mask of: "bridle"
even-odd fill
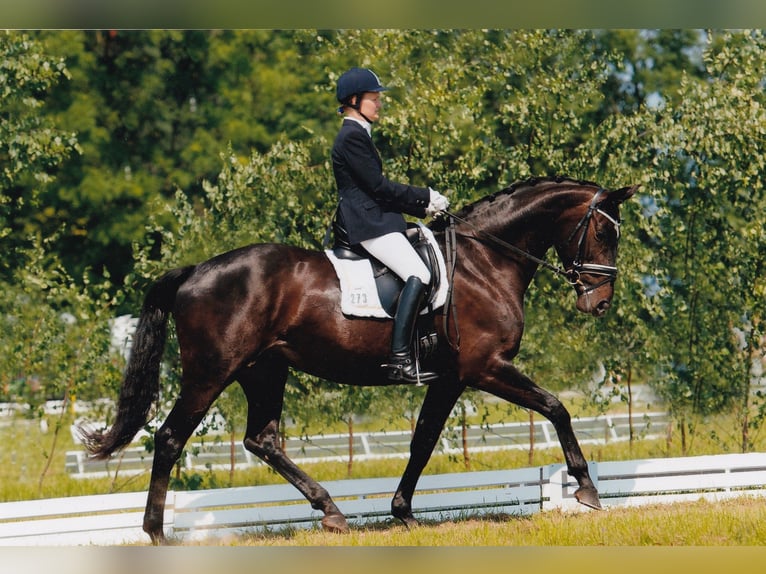
[[[453,213],[446,210],[442,212],[450,219],[448,234],[452,237],[451,241],[454,245],[454,221],[466,224],[478,235],[503,248],[538,264],[565,278],[571,285],[581,287],[585,295],[607,283],[614,282],[617,276],[617,268],[613,266],[581,262],[584,254],[587,231],[594,214],[598,213],[614,225],[618,240],[620,236],[620,222],[602,209],[600,198],[605,192],[604,188],[599,188],[592,198],[587,211],[568,237],[567,242],[571,242],[580,230],[577,253],[571,265],[568,269],[550,263],[499,238],[492,234],[480,229],[470,222]],[[583,274],[604,277],[599,281],[592,283],[587,282],[582,279]]]
[[[570,269],[565,272],[571,285],[578,285],[584,289],[583,293],[588,293],[607,283],[614,282],[617,275],[617,268],[613,266],[582,262],[585,246],[585,239],[588,227],[594,213],[599,213],[614,225],[618,241],[620,236],[620,222],[601,209],[599,199],[604,192],[603,188],[599,188],[591,201],[588,210],[568,238],[567,242],[571,242],[578,230],[582,230],[578,242],[578,251]],[[582,274],[594,275],[604,277],[601,281],[594,283],[587,283],[582,281]]]

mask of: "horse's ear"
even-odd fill
[[[631,186],[627,186],[610,192],[608,196],[609,200],[619,204],[623,202],[633,196],[640,186],[640,184]]]

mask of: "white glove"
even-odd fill
[[[446,210],[449,206],[449,202],[447,198],[437,191],[432,189],[429,186],[430,198],[430,202],[425,211],[427,216],[431,217],[440,212]]]

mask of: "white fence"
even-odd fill
[[[83,450],[67,451],[66,456],[66,469],[74,477],[79,478],[148,472],[153,459],[143,446],[132,446],[106,461],[95,461]],[[231,445],[219,435],[204,443],[190,442],[185,451],[183,466],[188,469],[228,469],[233,462],[236,469],[261,464],[260,460],[245,449],[241,441]],[[515,449],[530,449],[530,427],[528,422],[512,422],[487,425],[473,425],[467,428],[467,446],[470,453]],[[349,454],[349,437],[345,434],[328,434],[300,438],[290,437],[286,439],[285,452],[297,463],[328,461],[347,461]],[[352,451],[355,461],[408,457],[411,435],[409,431],[358,432],[353,436]],[[631,421],[626,413],[574,419],[572,424],[580,444],[602,444],[629,440]],[[666,413],[651,412],[633,416],[632,427],[637,438],[654,438],[665,435],[670,419]],[[532,431],[535,449],[560,448],[558,438],[552,425],[547,419],[534,420]],[[439,452],[458,455],[463,452],[444,433],[439,448]]]
[[[590,469],[605,508],[704,499],[718,500],[739,496],[766,496],[766,453],[591,463]],[[494,471],[422,476],[413,500],[414,514],[419,518],[445,519],[491,513],[526,514],[553,509],[583,509],[572,496],[577,486],[562,464],[505,471]],[[0,505],[0,545],[28,546],[41,545],[110,545],[149,542],[141,529],[146,493],[131,493],[4,503]],[[165,520],[166,533],[178,541],[198,541],[261,529],[300,528],[316,526],[321,517],[291,485],[272,485],[227,489],[168,493]],[[390,500],[398,484],[398,477],[328,482],[324,484],[350,523],[358,525],[390,517]]]

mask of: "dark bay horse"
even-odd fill
[[[276,244],[257,244],[224,253],[200,264],[169,271],[147,291],[117,406],[116,421],[107,432],[82,432],[90,452],[101,459],[126,446],[145,423],[158,393],[159,372],[169,314],[174,315],[182,365],[181,391],[174,406],[155,436],[155,450],[143,528],[155,544],[164,543],[163,514],[170,473],[189,437],[223,389],[236,380],[242,386],[249,405],[244,445],[296,487],[314,508],[323,512],[323,528],[344,533],[348,523],[325,489],[291,461],[281,449],[278,430],[289,367],[345,385],[389,385],[379,366],[388,354],[391,320],[347,318],[341,313],[339,283],[330,262],[322,252]],[[523,296],[540,264],[565,275],[576,291],[578,310],[597,316],[604,315],[612,300],[619,231],[619,205],[635,192],[637,185],[610,191],[592,183],[560,178],[525,181],[482,199],[443,220],[430,223],[442,249],[449,247],[455,256],[452,303],[436,313],[440,346],[423,367],[440,372],[441,378],[429,385],[411,443],[410,457],[392,502],[392,514],[409,526],[417,525],[410,506],[416,485],[454,405],[466,386],[479,389],[548,417],[556,429],[570,474],[578,481],[577,500],[590,507],[601,508],[598,494],[571,426],[570,416],[560,401],[517,370],[511,362],[518,351],[524,325]],[[555,267],[542,259],[552,245],[563,266]]]

